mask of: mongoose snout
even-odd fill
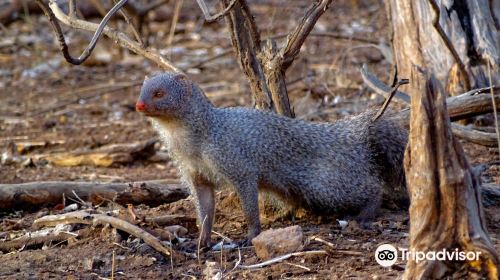
[[[373,111],[332,123],[316,123],[280,116],[276,114],[247,108],[217,108],[208,100],[199,86],[184,75],[171,73],[162,73],[145,80],[136,107],[137,111],[149,116],[180,172],[182,182],[189,188],[194,199],[200,230],[200,241],[203,246],[209,246],[215,211],[214,188],[224,185],[232,187],[239,197],[248,227],[248,241],[261,231],[258,204],[258,190],[268,190],[296,205],[326,213],[352,213],[363,219],[372,217],[380,205],[382,189],[404,185],[403,156],[407,138],[407,131],[385,115],[377,120],[372,122]]]

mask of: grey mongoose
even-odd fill
[[[247,242],[260,233],[261,227],[259,218],[258,191],[263,190],[273,193],[294,205],[326,213],[354,213],[363,219],[372,217],[380,204],[382,188],[388,185],[403,185],[404,181],[402,162],[408,133],[396,122],[384,116],[372,122],[373,111],[332,123],[317,123],[284,117],[270,112],[241,107],[229,108],[215,108],[196,83],[182,74],[172,73],[160,73],[144,81],[135,109],[149,117],[180,171],[182,181],[190,190],[196,205],[199,226],[201,230],[199,243],[203,246],[209,246],[215,209],[214,190],[216,186],[229,185],[233,187],[240,199],[248,228]]]

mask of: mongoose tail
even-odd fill
[[[367,218],[373,216],[380,203],[382,190],[401,183],[403,153],[407,133],[389,118],[383,117],[372,123],[372,112],[330,123],[316,123],[283,117],[272,113],[246,108],[215,108],[196,84],[183,75],[168,73],[161,73],[144,81],[136,107],[138,111],[151,118],[153,125],[160,135],[180,171],[182,181],[190,190],[195,202],[200,230],[200,241],[203,246],[209,246],[215,208],[214,190],[216,186],[227,185],[233,188],[239,196],[248,227],[248,241],[261,231],[258,204],[258,191],[264,189],[279,195],[295,204],[328,213],[356,213]]]

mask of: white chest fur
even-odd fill
[[[173,121],[168,121],[152,118],[151,120],[154,128],[159,134],[161,139],[175,163],[179,168],[182,173],[188,173],[182,175],[195,174],[202,174],[209,180],[216,182],[221,180],[214,175],[219,173],[215,171],[216,167],[206,156],[204,156],[199,145],[201,145],[200,139],[193,139],[194,135],[181,123]]]

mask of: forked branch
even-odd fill
[[[500,102],[500,98],[495,98],[493,105],[487,91],[492,91],[497,94],[500,93],[500,87],[491,87],[472,90],[462,94],[448,98],[446,100],[449,117],[453,121],[468,118],[470,117],[493,112],[494,105],[498,106]],[[362,66],[361,73],[363,79],[366,85],[377,93],[385,97],[386,101],[375,118],[375,120],[381,115],[387,106],[392,95],[407,105],[411,102],[408,94],[397,90],[397,87],[391,88],[380,81],[376,76],[369,72],[366,66]],[[476,144],[491,147],[496,145],[497,137],[495,133],[491,133],[475,130],[453,122],[451,129],[454,135],[460,138]],[[410,112],[407,110],[402,110],[398,115],[403,125],[408,125]]]
[[[233,46],[242,68],[249,80],[256,107],[260,109],[268,110],[272,110],[282,115],[290,117],[295,117],[289,102],[285,79],[285,72],[292,63],[299,53],[302,45],[321,15],[325,12],[332,0],[323,0],[315,1],[306,13],[297,27],[288,38],[284,48],[278,48],[274,40],[270,39],[265,47],[261,45],[259,32],[249,8],[245,0],[239,0],[226,16],[227,21],[231,35]],[[222,0],[225,10],[229,8],[231,3],[227,0]]]
[[[197,2],[204,15],[206,21],[208,22],[212,22],[219,19],[220,18],[227,14],[234,6],[238,0],[232,0],[232,2],[222,11],[214,15],[211,15],[209,10],[204,0],[197,0]]]
[[[282,67],[286,69],[290,66],[295,58],[299,53],[301,47],[309,34],[322,14],[326,11],[332,0],[321,0],[321,1],[313,3],[311,7],[307,11],[299,24],[293,33],[292,33],[287,41],[287,43],[283,50],[283,63]]]
[[[127,0],[121,0],[111,9],[103,20],[98,24],[74,18],[67,15],[63,12],[57,4],[57,0],[51,0],[49,3],[49,7],[41,0],[36,0],[37,2],[47,15],[59,42],[64,56],[69,63],[77,65],[83,63],[91,53],[101,34],[104,34],[111,39],[116,42],[121,46],[128,49],[137,54],[141,55],[150,60],[158,64],[163,69],[178,72],[183,72],[176,67],[158,53],[152,50],[144,48],[140,43],[130,39],[127,34],[116,30],[106,26],[107,21],[125,4]],[[94,32],[94,36],[90,44],[79,58],[75,58],[70,55],[64,36],[57,20],[62,22],[67,25],[77,29],[81,29]]]
[[[79,65],[85,61],[89,57],[96,45],[98,40],[100,37],[104,28],[112,16],[117,12],[125,5],[128,0],[120,0],[104,17],[101,21],[96,30],[89,44],[82,54],[77,58],[72,57],[69,53],[68,48],[63,35],[62,34],[61,29],[57,21],[55,20],[54,15],[48,8],[46,4],[41,0],[36,0],[37,3],[44,12],[49,18],[50,22],[56,33],[64,56],[68,62],[75,65]],[[70,3],[70,14],[73,13],[74,15],[74,3]],[[51,0],[49,5],[53,5],[57,6],[56,0]]]

